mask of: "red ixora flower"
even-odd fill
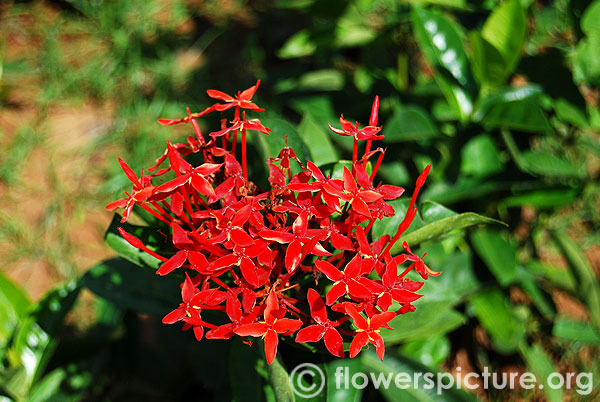
[[[138,177],[122,159],[118,160],[133,187],[125,197],[106,206],[108,210],[124,209],[122,222],[127,221],[136,204],[161,223],[154,236],[142,239],[120,227],[118,231],[128,243],[160,260],[158,275],[186,274],[181,289],[181,304],[163,318],[165,324],[183,323],[183,329],[192,329],[197,339],[227,339],[239,335],[248,344],[254,336],[264,339],[266,360],[270,365],[275,359],[280,338],[302,343],[323,341],[328,352],[337,357],[345,356],[344,341],[350,342],[349,355],[354,358],[368,343],[373,344],[380,358],[384,356],[384,332],[393,318],[416,310],[412,303],[422,296],[416,293],[423,284],[406,276],[413,270],[424,280],[436,275],[405,241],[401,255],[391,256],[390,251],[416,216],[416,198],[429,172],[429,165],[419,176],[404,218],[394,233],[376,237],[371,230],[375,221],[397,213],[388,202],[402,196],[404,188],[374,182],[385,151],[382,147],[371,151],[371,141],[383,139],[378,121],[379,97],[374,99],[368,126],[353,125],[341,118],[341,130],[330,126],[334,133],[355,138],[351,169],[344,166],[339,174],[301,159],[288,144],[267,161],[268,190],[248,179],[246,140],[247,129],[269,134],[270,130],[255,118],[246,118],[245,113],[264,111],[251,100],[259,86],[258,80],[255,85],[232,96],[217,90],[207,90],[209,97],[221,101],[197,113],[187,112],[187,116],[179,119],[159,119],[160,124],[191,123],[195,134],[182,143],[167,142],[166,150],[153,166]],[[224,112],[233,108],[233,119],[222,119],[221,128],[205,136],[195,120],[211,113]],[[367,162],[377,154],[377,160],[371,173],[367,174]],[[241,136],[241,162],[235,152],[239,132]],[[361,141],[367,141],[363,154],[359,159],[358,150]],[[165,250],[163,239],[172,249]]]

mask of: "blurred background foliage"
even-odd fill
[[[102,241],[111,218],[102,208],[128,185],[115,160],[120,155],[138,172],[163,152],[166,137],[179,141],[191,132],[189,127],[165,128],[155,123],[158,117],[182,117],[187,106],[198,112],[210,103],[204,91],[210,87],[232,93],[262,79],[257,102],[268,110],[262,117],[278,136],[287,134],[305,156],[322,165],[348,156],[352,144],[328,134],[327,124],[343,114],[366,123],[374,94],[381,96],[380,124],[384,125],[386,156],[380,180],[408,187],[427,163],[434,167],[421,198],[421,217],[411,228],[427,253],[426,262],[444,274],[427,282],[415,313],[400,317],[385,336],[388,352],[382,364],[369,352],[351,361],[324,361],[318,356],[310,356],[331,374],[342,363],[357,371],[465,371],[532,372],[543,380],[553,372],[591,372],[599,381],[600,305],[600,203],[598,177],[600,170],[600,0],[353,0],[221,0],[50,0],[46,1],[5,1],[0,4],[0,359],[0,401],[89,400],[177,400],[185,398],[244,401],[274,400],[278,389],[257,348],[248,349],[238,342],[194,341],[191,335],[160,324],[160,316],[179,302],[176,285],[124,260],[111,259],[87,269],[114,254]],[[597,400],[598,387],[585,396],[568,389],[449,391],[438,397],[423,389],[377,391],[373,388],[342,394],[328,390],[330,400],[551,400]],[[430,226],[469,210],[507,223],[470,228]],[[263,159],[282,139],[255,141],[254,175],[260,177]],[[282,345],[283,363],[290,369],[309,357]],[[373,228],[383,234],[403,217],[399,215]],[[105,239],[112,248],[127,253],[109,229]],[[404,212],[403,199],[394,206]]]

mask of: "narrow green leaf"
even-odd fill
[[[506,82],[507,68],[506,63],[501,53],[490,43],[482,36],[480,32],[472,31],[469,36],[472,52],[472,63],[474,75],[485,88],[490,88],[502,85]]]
[[[300,30],[289,38],[277,53],[278,57],[283,59],[296,58],[310,55],[314,53],[317,47],[317,46],[311,39],[309,30]]]
[[[14,343],[9,351],[13,366],[21,365],[25,368],[24,377],[19,385],[20,391],[27,390],[40,378],[57,345],[59,332],[63,325],[65,317],[72,307],[80,290],[73,282],[60,286],[46,294],[42,300],[38,302],[17,332]]]
[[[565,178],[580,178],[585,176],[585,172],[577,168],[568,161],[556,155],[542,151],[534,151],[531,150],[521,153],[521,159],[526,171],[545,176]]]
[[[405,241],[412,246],[436,238],[454,231],[481,224],[498,224],[505,225],[503,222],[476,214],[476,213],[469,212],[448,217],[426,225],[406,235],[401,237],[400,241]],[[389,251],[393,254],[398,254],[401,250],[401,243],[397,242]]]
[[[483,259],[487,266],[502,286],[506,286],[512,283],[516,277],[517,271],[516,249],[510,242],[505,239],[499,231],[487,229],[483,229],[473,232],[471,239],[475,250],[479,256]]]
[[[548,380],[551,375],[557,371],[552,360],[541,346],[537,343],[530,346],[523,344],[519,345],[519,350],[529,369],[535,374],[539,384],[543,386],[544,393],[550,402],[559,402],[563,401],[563,393],[562,388],[557,388],[548,386]]]
[[[538,261],[531,261],[526,265],[526,269],[533,274],[546,280],[554,286],[564,289],[571,292],[574,292],[576,288],[576,282],[572,274],[569,270],[545,264]]]
[[[593,326],[583,321],[573,320],[564,316],[559,316],[554,323],[552,332],[553,336],[565,339],[570,341],[583,343],[586,344],[600,344],[600,332]]]
[[[23,290],[6,277],[1,271],[0,273],[0,360],[3,356],[3,350],[7,345],[14,330],[22,321],[26,316],[30,303]]]
[[[563,230],[555,230],[551,232],[554,239],[557,243],[564,254],[568,262],[577,281],[577,294],[582,301],[587,305],[592,322],[596,328],[600,330],[600,289],[597,278],[592,268],[583,256],[583,253],[571,238]]]

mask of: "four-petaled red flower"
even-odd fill
[[[278,341],[278,334],[284,335],[288,335],[299,329],[302,325],[302,320],[283,318],[285,311],[280,310],[276,293],[272,291],[267,298],[264,314],[264,321],[242,325],[233,331],[240,336],[264,337],[265,353],[268,362],[270,365],[276,356]]]
[[[394,312],[389,311],[372,316],[365,319],[352,305],[346,305],[346,311],[357,328],[357,333],[350,346],[350,358],[355,357],[367,343],[371,343],[375,346],[377,355],[383,360],[385,351],[383,339],[380,334],[380,328],[397,316]]]

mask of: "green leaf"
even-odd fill
[[[527,193],[514,195],[506,198],[499,203],[499,205],[505,207],[528,206],[532,206],[539,209],[554,209],[558,207],[564,206],[569,204],[575,200],[579,194],[578,189],[568,188],[564,188],[560,189],[547,189],[529,192]]]
[[[438,335],[442,335],[455,329],[465,323],[465,317],[461,314],[448,306],[447,302],[431,302],[426,300],[414,303],[417,311],[398,316],[389,323],[393,330],[381,329],[381,335],[387,345],[392,345],[415,339]]]
[[[484,126],[488,128],[503,128],[512,129],[530,132],[549,132],[551,128],[541,107],[533,101],[528,99],[503,102],[499,102],[492,105],[482,119]]]
[[[448,217],[426,225],[406,235],[401,237],[400,241],[405,241],[412,246],[436,238],[454,231],[481,224],[491,224],[493,223],[505,225],[503,222],[476,214],[476,213],[469,212]],[[397,242],[390,251],[393,255],[401,251],[401,243]]]
[[[513,71],[519,60],[526,33],[526,16],[519,0],[505,0],[499,7],[495,8],[486,21],[481,32],[481,36],[501,54],[505,63],[504,73],[506,75]]]
[[[543,89],[537,85],[527,85],[525,86],[513,88],[513,87],[498,89],[488,95],[478,102],[473,118],[476,121],[481,121],[494,105],[527,100],[537,102],[543,93]]]
[[[472,31],[469,36],[472,52],[472,64],[474,75],[485,88],[489,88],[505,84],[507,72],[505,60],[500,52],[482,36],[480,32]]]
[[[503,167],[503,164],[500,153],[493,140],[488,134],[481,134],[469,140],[464,146],[461,151],[461,171],[466,174],[478,177],[485,177],[501,171]]]
[[[14,330],[22,321],[26,316],[30,303],[23,290],[16,285],[0,271],[0,360],[3,356],[3,351],[10,339]]]
[[[597,278],[592,268],[586,260],[583,253],[571,238],[563,230],[555,230],[551,232],[553,237],[565,256],[577,281],[577,295],[587,306],[593,325],[600,330],[600,289]]]
[[[335,162],[339,160],[338,152],[331,142],[330,136],[326,125],[322,128],[310,114],[305,114],[298,128],[298,132],[302,138],[304,143],[309,150],[311,157],[311,161],[318,166],[329,163]]]
[[[277,118],[262,118],[261,121],[265,126],[270,128],[271,132],[268,136],[261,133],[255,133],[258,137],[258,143],[262,152],[261,160],[267,160],[268,158],[277,157],[286,144],[286,135],[287,137],[287,145],[292,148],[300,160],[304,162],[309,159],[310,152],[293,125],[285,120]]]
[[[155,245],[159,244],[159,239],[156,231],[146,227],[137,226],[126,223],[121,223],[119,215],[115,214],[111,223],[105,234],[105,242],[122,257],[141,267],[150,267],[156,269],[163,263],[158,259],[145,252],[134,247],[125,240],[117,230],[120,227],[130,234],[137,237],[147,246],[151,249],[156,248]]]
[[[524,339],[526,328],[524,322],[518,318],[513,310],[512,306],[500,289],[489,289],[482,291],[471,298],[470,303],[478,319],[491,337],[495,349],[502,353],[510,353],[516,350],[521,341]]]
[[[501,285],[506,286],[510,284],[515,280],[517,272],[517,267],[516,250],[512,243],[506,240],[499,231],[487,229],[481,229],[472,233],[471,240],[475,250],[482,259]]]
[[[269,382],[274,391],[277,402],[292,402],[295,400],[294,393],[290,383],[289,376],[287,372],[280,362],[277,356],[274,361],[268,366],[268,376]]]
[[[532,274],[523,267],[519,266],[518,277],[518,282],[520,286],[530,298],[534,305],[541,314],[545,318],[549,321],[553,320],[556,314],[556,307],[551,296],[538,286]]]
[[[413,340],[406,343],[400,347],[401,354],[428,367],[437,367],[446,360],[450,353],[451,347],[449,339],[445,336],[438,335],[425,338]]]
[[[449,253],[441,243],[429,244],[424,248],[427,253],[425,257],[425,261],[432,270],[442,272],[440,276],[434,277],[426,281],[420,293],[425,294],[427,302],[444,302],[450,307],[454,306],[462,302],[470,295],[476,292],[481,285],[475,274],[473,267],[472,254],[470,251]],[[420,254],[423,251],[417,250]]]
[[[13,367],[23,366],[24,370],[18,377],[18,383],[10,384],[11,392],[22,395],[28,392],[30,388],[41,376],[58,343],[58,336],[63,325],[65,317],[72,308],[80,289],[72,282],[60,286],[46,294],[42,300],[38,302],[17,332],[14,342],[9,351],[9,359]]]
[[[463,41],[456,27],[442,15],[436,12],[414,7],[412,14],[413,27],[418,44],[430,63],[437,67],[439,71],[435,78],[448,101],[459,113],[463,121],[468,119],[473,109],[473,95],[476,91],[476,86],[473,79],[468,59],[463,46]]]
[[[576,282],[573,276],[569,270],[544,264],[538,261],[530,261],[526,267],[528,271],[537,276],[546,280],[554,286],[558,287],[571,292],[575,291],[576,287]]]
[[[327,402],[360,402],[363,394],[363,389],[348,384],[348,388],[342,378],[350,378],[357,373],[362,372],[363,369],[361,360],[356,358],[352,359],[336,359],[326,364],[327,386]],[[335,375],[342,372],[346,377],[337,376]]]
[[[557,371],[551,358],[537,342],[531,346],[528,346],[524,344],[520,345],[519,350],[528,367],[536,376],[538,382],[542,385],[548,401],[553,402],[559,402],[563,401],[563,395],[562,388],[558,388],[547,386],[549,377]]]
[[[181,301],[179,290],[180,279],[173,276],[159,277],[153,269],[138,266],[121,258],[115,258],[101,263],[88,270],[80,280],[81,286],[86,287],[99,296],[124,309],[131,309],[138,312],[161,316],[176,308]]]
[[[382,133],[385,137],[385,141],[390,143],[414,141],[425,140],[432,138],[438,137],[440,134],[437,128],[430,118],[426,111],[419,107],[415,106],[405,106],[407,107],[396,108],[394,114],[385,124]]]
[[[385,388],[383,380],[380,384],[379,390],[387,401],[418,402],[427,402],[431,401],[444,402],[454,402],[477,401],[476,397],[454,386],[443,389],[441,383],[437,389],[435,378],[441,379],[441,377],[448,379],[449,374],[442,376],[431,371],[431,369],[402,356],[394,356],[388,351],[383,362],[373,351],[361,352],[361,359],[366,369],[373,370],[375,376],[382,375],[381,380],[390,379],[390,386]],[[434,376],[427,381],[421,373],[430,373]],[[395,386],[396,376],[400,376],[398,382],[402,387]],[[373,379],[368,379],[373,383]]]
[[[572,178],[570,177],[580,178],[584,176],[585,172],[577,168],[568,161],[553,154],[543,151],[536,151],[531,150],[521,153],[521,159],[524,169],[529,172],[545,176],[564,178]]]
[[[314,53],[317,47],[317,46],[311,39],[311,35],[309,30],[300,30],[289,38],[277,53],[277,57],[284,59],[294,58],[308,56]]]
[[[552,332],[553,336],[565,339],[566,340],[588,344],[600,344],[600,332],[593,326],[583,321],[573,320],[567,317],[561,316],[555,320]]]
[[[33,387],[29,396],[26,402],[39,402],[56,401],[65,396],[60,394],[60,387],[62,383],[67,377],[67,373],[64,368],[59,368],[54,370],[41,379],[41,381]]]

